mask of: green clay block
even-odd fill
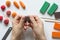
[[[45,2],[40,10],[40,11],[43,15],[47,10],[50,5],[48,2]]]
[[[52,16],[57,9],[58,7],[59,6],[54,3],[48,11],[48,14]]]

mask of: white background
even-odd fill
[[[13,4],[13,2],[14,0],[11,1],[12,0],[10,0],[12,4],[11,3],[11,7],[10,8],[6,8],[6,9],[3,13],[0,7],[0,15],[3,15],[4,19],[6,18],[6,12],[7,10],[16,11],[18,14],[23,15],[36,15],[40,17],[50,18],[55,19],[54,14],[53,16],[49,16],[46,11],[45,15],[42,15],[39,11],[42,6],[44,3],[46,1],[50,3],[50,7],[53,3],[56,3],[58,5],[58,9],[57,12],[59,12],[60,10],[60,0],[21,0],[25,3],[26,7],[26,10],[23,10],[20,6],[20,9],[15,8]],[[53,29],[54,27],[54,23],[49,22],[45,22],[42,18],[44,25],[44,29],[47,40],[60,40],[60,39],[53,39],[52,36],[52,32],[54,31],[58,31]],[[12,26],[10,21],[10,23],[8,26],[5,26],[3,22],[4,21],[0,22],[0,40],[1,40],[9,27]],[[7,0],[0,0],[0,6],[3,5],[5,5],[5,1]],[[8,40],[10,40],[11,36],[11,32],[7,39]],[[9,18],[11,22],[12,18],[11,17]],[[19,3],[19,0],[16,1]],[[31,40],[31,39],[30,38],[30,40]]]

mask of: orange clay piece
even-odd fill
[[[60,40],[60,32],[52,32],[52,38],[59,38]]]
[[[15,7],[19,9],[19,6],[17,2],[15,0],[13,3]]]
[[[9,7],[10,7],[11,3],[9,0],[6,1],[6,6]]]
[[[59,30],[60,30],[60,23],[56,22],[55,21],[54,29]]]
[[[25,4],[21,1],[20,0],[20,4],[24,10],[26,8]]]
[[[16,12],[13,12],[12,15],[13,18],[15,18],[17,14]]]

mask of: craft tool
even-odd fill
[[[60,20],[53,19],[49,18],[45,18],[41,17],[41,19],[42,19],[46,22],[50,22],[55,23],[56,22],[60,23]]]
[[[6,40],[8,36],[12,29],[12,27],[9,27],[7,31],[2,39],[2,40]]]

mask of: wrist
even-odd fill
[[[39,38],[42,40],[46,40],[46,39],[45,35],[43,35]]]
[[[17,40],[17,38],[13,36],[12,36],[11,40]]]
[[[20,37],[12,36],[11,40],[20,40]]]
[[[37,35],[35,39],[38,40],[46,40],[46,39],[45,35],[39,35],[41,36]]]

